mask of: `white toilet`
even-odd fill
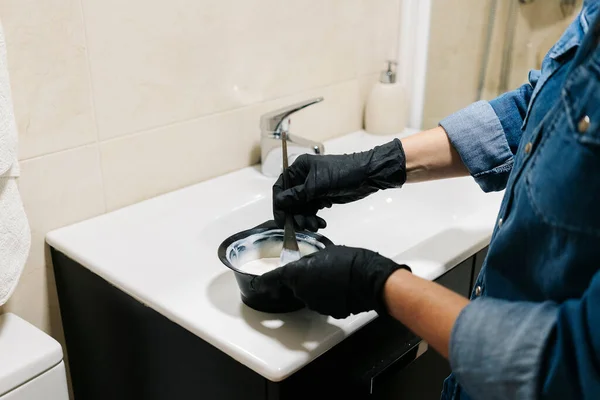
[[[62,349],[58,342],[32,325],[13,314],[7,313],[0,316],[0,400],[69,400]]]

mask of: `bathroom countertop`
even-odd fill
[[[270,192],[274,179],[262,176],[259,167],[250,167],[51,232],[46,237],[50,245],[139,301],[160,313],[271,381],[281,381],[313,360],[376,317],[374,312],[360,314],[341,320],[325,317],[306,310],[285,314],[274,315],[258,312],[242,304],[233,274],[217,258],[217,248],[222,241],[232,234],[259,224],[271,218]],[[501,198],[501,193],[485,195],[469,177],[444,181],[405,186],[402,190],[380,192],[352,205],[337,206],[322,213],[330,225],[322,232],[335,243],[370,248],[411,266],[415,274],[432,281],[488,244]],[[387,141],[392,137],[373,136],[360,131],[325,142],[327,154],[362,150]],[[350,214],[357,223],[349,226]]]

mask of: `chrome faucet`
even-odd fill
[[[263,174],[267,176],[274,177],[279,176],[282,170],[282,130],[287,129],[290,115],[311,105],[323,101],[323,97],[318,97],[270,112],[262,115],[260,119],[261,139],[260,143],[261,147],[261,169]],[[288,152],[288,160],[290,164],[301,154],[305,153],[318,155],[324,153],[324,147],[322,143],[316,142],[293,135],[286,132]]]

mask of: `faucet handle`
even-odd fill
[[[313,104],[318,103],[324,100],[323,97],[317,97],[276,110],[263,114],[260,118],[260,128],[262,133],[271,133],[279,131],[282,121],[292,114]]]

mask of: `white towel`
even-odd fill
[[[17,134],[10,89],[6,55],[6,45],[3,31],[0,23],[0,306],[6,302],[15,290],[28,256],[31,242],[30,230],[17,186],[16,179],[19,175],[19,166],[17,160]]]

